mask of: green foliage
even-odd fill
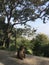
[[[26,53],[29,54],[33,54],[33,52],[30,48],[26,50]]]
[[[30,41],[23,37],[19,38],[17,38],[17,45],[16,45],[19,49],[20,44],[21,45],[25,46],[26,50],[26,54],[32,54],[33,50],[32,52]]]
[[[28,0],[30,1],[36,6],[40,6],[44,4],[45,2],[49,1],[49,0]]]
[[[48,2],[48,0],[14,0],[14,1],[13,0],[0,0],[0,12],[3,16],[7,17],[8,20],[7,20],[7,22],[10,22],[11,17],[13,17],[14,19],[13,22],[15,22],[18,21],[18,23],[22,24],[22,22],[24,22],[25,21],[25,24],[28,20],[31,20],[31,18],[34,18],[32,19],[33,20],[33,19],[36,19],[39,18],[42,13],[42,10],[37,7],[43,6],[42,5],[45,5],[46,6],[45,3]],[[40,14],[38,14],[34,12],[36,11],[37,8],[39,11]],[[47,8],[47,9],[43,10],[44,11],[46,12],[46,10],[49,9]],[[20,9],[17,9],[18,6]],[[8,18],[9,15],[11,16]],[[8,6],[8,7],[5,7]],[[26,2],[24,3],[24,2]],[[46,15],[46,13],[45,14]],[[35,15],[33,16],[33,15]],[[29,19],[28,18],[29,17]],[[8,9],[7,8],[8,8]],[[39,16],[38,15],[39,15]],[[43,15],[44,16],[44,15]],[[23,24],[24,24],[24,23]]]
[[[43,45],[48,43],[48,37],[46,35],[42,34],[38,34],[36,37],[36,43],[41,43],[39,44]]]
[[[31,49],[30,41],[23,37],[20,37],[16,39],[16,48],[15,45],[13,41],[15,41],[13,40],[13,41],[11,40],[11,45],[10,45],[10,48],[9,48],[11,51],[18,50],[21,44],[22,45],[25,46],[26,49],[26,52],[27,54],[32,54],[32,49]],[[13,42],[13,43],[12,43]]]
[[[42,17],[44,17],[44,22],[46,17],[48,17],[49,18],[49,13],[48,12],[49,12],[49,5],[47,5],[47,6],[45,4],[47,3],[49,0],[0,0],[0,27],[1,29],[0,30],[2,30],[3,35],[2,38],[4,38],[4,39],[6,41],[7,38],[9,38],[10,39],[10,36],[11,36],[13,27],[14,28],[14,25],[16,25],[16,24],[21,24],[22,25],[22,24],[26,24],[26,22],[28,22],[28,21],[33,21],[36,20],[37,18],[40,18],[43,19]],[[14,18],[12,20],[13,21],[13,24],[11,23],[11,18]],[[43,12],[45,12],[45,14],[43,14],[43,16],[41,16]],[[5,24],[5,22],[7,18],[7,23]],[[20,35],[22,34],[20,32],[23,32],[20,30],[20,32],[18,31],[20,33]],[[45,7],[43,7],[44,4],[46,6],[46,8]],[[14,36],[15,36],[15,31],[14,31]],[[37,11],[37,13],[36,12]],[[2,23],[4,23],[2,24]],[[25,44],[25,45],[27,45]],[[24,3],[25,2],[25,3]],[[41,6],[42,6],[42,7]],[[42,8],[43,8],[43,9]],[[48,16],[47,15],[48,15]],[[2,22],[2,23],[1,22]],[[17,33],[16,34],[17,34]],[[31,33],[30,33],[31,34]],[[19,35],[18,35],[19,36]],[[10,42],[9,42],[10,43]]]
[[[49,5],[46,5],[48,6],[45,5],[49,0],[0,0],[0,35],[1,41],[6,41],[7,38],[10,39],[10,36],[13,35],[13,37],[17,38],[18,37],[21,35],[22,35],[22,30],[24,33],[24,30],[20,29],[17,30],[17,32],[14,28],[14,25],[18,24],[22,24],[20,25],[25,24],[27,23],[25,22],[32,21],[33,21],[37,19],[38,18],[40,18],[44,20],[45,21],[45,18],[48,17],[49,19]],[[35,44],[29,43],[31,42],[23,38],[16,41],[16,38],[15,41],[17,42],[17,46],[16,44],[14,45],[18,48],[21,44],[25,46],[26,46],[27,50],[28,48],[33,50],[34,47],[36,50],[36,47],[42,48],[40,47],[48,43],[47,40],[47,38],[46,37],[42,35],[38,35],[34,41],[36,42],[32,42]],[[31,35],[32,34],[30,30],[28,32],[26,28],[25,32],[26,34],[30,34]],[[11,24],[11,18],[13,18],[12,22],[13,20],[13,24]],[[13,44],[11,47],[12,49],[15,48]],[[45,6],[47,6],[45,7],[47,8],[43,7],[43,4]],[[7,18],[7,23],[5,23],[5,22]],[[43,12],[44,12],[46,13],[42,15]],[[42,18],[43,16],[44,18],[44,19]]]
[[[34,55],[43,56],[49,56],[48,53],[49,55],[48,49],[49,51],[49,43],[48,45],[49,41],[49,40],[47,36],[43,34],[39,34],[35,37],[37,38],[35,38],[31,41],[32,43],[33,49],[32,47],[33,53]]]
[[[16,51],[16,49],[15,45],[11,45],[9,49],[11,51]]]
[[[6,48],[2,46],[0,46],[0,50],[6,50]]]
[[[43,51],[42,49],[43,55],[43,56],[48,57],[49,57],[49,43],[47,44],[46,44],[42,47]]]

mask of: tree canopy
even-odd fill
[[[45,21],[46,16],[48,19],[49,17],[49,0],[13,0],[15,1],[11,0],[0,0],[0,15],[6,17],[7,17],[7,21],[9,25],[11,18],[13,18],[13,22],[17,22],[12,25],[19,24],[24,24],[28,21],[32,20],[32,21],[38,18],[41,18]]]
[[[31,45],[32,43],[31,47],[32,45],[33,54],[41,56],[49,56],[49,50],[48,52],[49,48],[49,39],[47,35],[43,34],[39,34],[32,40],[31,41]]]
[[[5,36],[4,34],[5,37],[3,38],[7,39],[8,38],[9,40],[11,32],[13,27],[15,26],[13,25],[19,24],[23,25],[22,24],[26,25],[26,22],[30,21],[34,21],[38,18],[41,18],[45,24],[45,20],[48,19],[49,19],[49,0],[0,0],[0,21],[4,23],[5,24],[3,28],[4,28],[5,31],[4,32]],[[7,24],[6,22],[7,20]],[[0,25],[1,25],[1,24],[0,23]],[[3,25],[2,24],[2,26],[3,26]]]

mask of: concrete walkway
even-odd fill
[[[26,57],[24,60],[20,60],[13,57],[11,57],[10,53],[7,51],[0,50],[0,65],[49,65],[49,59],[47,58],[40,57],[28,55]]]

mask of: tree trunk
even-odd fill
[[[15,32],[15,49],[16,47],[16,30]]]
[[[8,48],[9,48],[9,41],[10,43],[9,38],[7,38],[5,42],[5,47]]]

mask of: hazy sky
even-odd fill
[[[31,23],[29,21],[28,25],[29,23],[33,29],[33,26],[36,30],[37,28],[37,33],[43,33],[47,35],[49,35],[49,20],[45,22],[48,22],[44,24],[42,21],[42,20],[39,19],[37,20],[36,21]]]
[[[45,22],[48,22],[44,24],[41,19],[38,19],[34,22],[32,22],[30,21],[26,23],[32,26],[30,27],[33,28],[37,29],[37,32],[35,33],[43,33],[47,35],[49,35],[49,20]],[[15,26],[20,28],[24,26],[23,25],[21,26],[19,25]]]

